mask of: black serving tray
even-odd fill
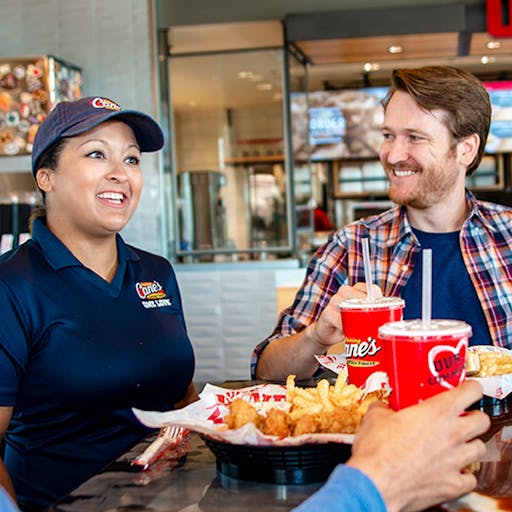
[[[512,412],[512,395],[508,395],[508,396],[502,399],[486,396],[484,395],[482,399],[472,404],[469,409],[478,409],[486,412],[489,416],[494,417],[506,415],[510,415]]]
[[[305,484],[322,482],[326,480],[334,468],[339,464],[347,461],[351,454],[351,445],[342,443],[306,444],[295,446],[259,446],[234,444],[222,442],[205,435],[200,435],[205,443],[216,457],[217,471],[223,475],[242,480],[278,484]]]

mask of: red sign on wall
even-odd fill
[[[487,0],[486,4],[487,18],[487,32],[494,37],[512,37],[512,0]],[[504,15],[508,11],[508,17]]]

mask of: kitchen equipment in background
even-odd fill
[[[29,218],[37,202],[37,196],[35,192],[18,191],[6,193],[0,195],[0,255],[21,244],[30,237],[29,230]]]
[[[33,56],[31,57],[0,58],[0,155],[6,156],[30,154],[34,137],[40,124],[57,102],[81,98],[82,74],[81,69],[52,56]]]
[[[226,227],[225,208],[220,189],[225,185],[226,178],[223,173],[209,170],[204,171],[184,171],[178,175],[181,204],[180,228],[181,238],[180,243],[182,251],[197,250],[209,251],[226,247]],[[213,260],[212,255],[208,255],[209,260]],[[206,261],[204,256],[198,259]]]
[[[250,246],[261,250],[260,255],[261,259],[265,259],[267,248],[280,246],[286,244],[286,206],[282,170],[282,166],[276,165],[260,165],[251,167],[247,175],[248,196],[250,217]]]
[[[382,213],[395,205],[391,200],[370,200],[361,198],[357,200],[349,200],[337,201],[335,210],[336,224],[337,226],[341,227],[349,223],[367,216]]]

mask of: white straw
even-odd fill
[[[430,328],[431,322],[432,292],[432,249],[424,249],[422,252],[422,323],[424,328]]]
[[[367,293],[368,300],[371,302],[373,301],[373,292],[372,285],[373,283],[372,278],[370,257],[369,248],[369,241],[367,237],[362,238],[363,261],[365,277]]]

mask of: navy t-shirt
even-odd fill
[[[6,435],[5,463],[12,478],[19,501],[32,506],[45,506],[66,494],[130,448],[150,431],[138,422],[131,411],[131,407],[154,410],[169,410],[184,396],[194,372],[194,354],[187,334],[179,291],[172,267],[165,259],[128,246],[117,236],[119,266],[113,281],[109,283],[81,264],[47,228],[42,220],[36,220],[32,240],[0,257],[0,406],[14,406],[14,413]]]
[[[464,263],[460,247],[459,232],[441,233],[429,233],[412,228],[422,247],[432,249],[432,318],[462,320],[472,326],[473,334],[469,341],[470,345],[481,345],[492,344],[489,329],[479,300]],[[417,252],[413,272],[402,292],[402,297],[405,301],[404,319],[410,319],[421,318],[422,308],[421,300],[422,292],[422,251]]]

